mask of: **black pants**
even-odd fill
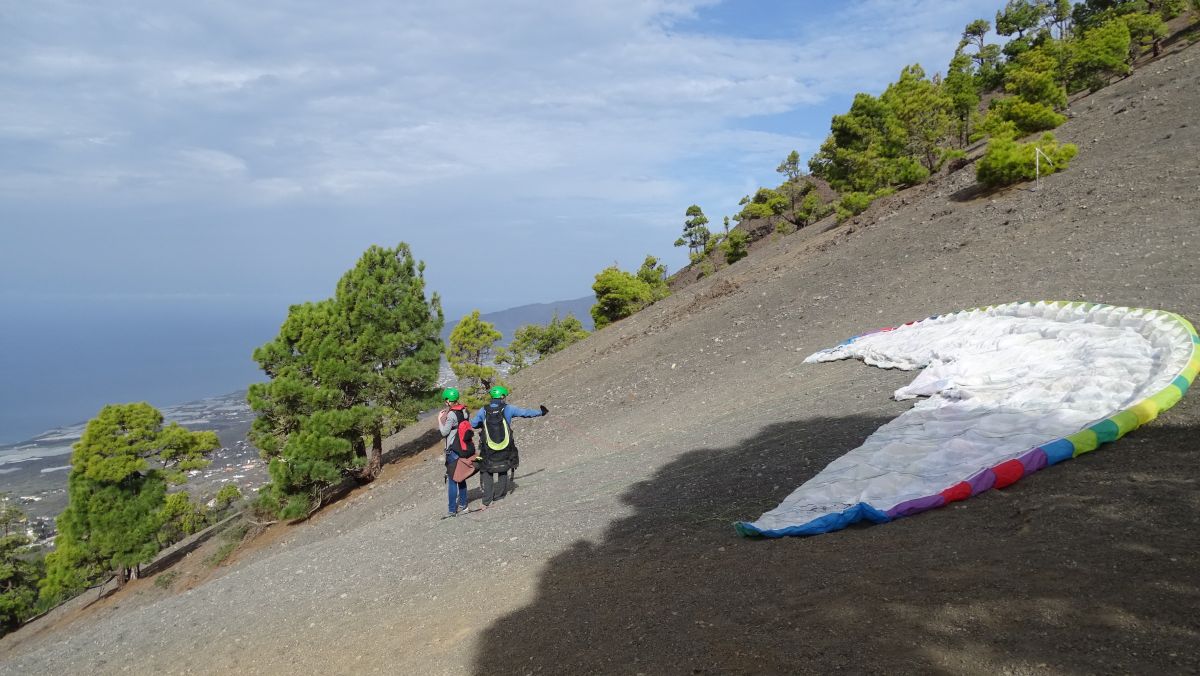
[[[483,489],[482,503],[486,506],[497,500],[501,499],[506,495],[508,486],[508,471],[495,473],[484,471],[480,473],[482,491]]]

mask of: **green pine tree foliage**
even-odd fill
[[[914,64],[903,69],[898,80],[886,89],[881,99],[897,118],[906,136],[905,154],[921,163],[928,173],[932,173],[939,168],[946,141],[951,135],[953,119],[953,101],[943,90],[942,85],[928,79],[920,65]]]
[[[1047,40],[1038,46],[1022,53],[1006,66],[1004,77],[1004,88],[1011,96],[993,99],[987,115],[979,127],[978,132],[995,135],[1005,133],[1011,128],[1021,135],[1054,129],[1067,120],[1057,110],[1066,106],[1067,95],[1064,83],[1067,79],[1064,53],[1066,46],[1061,41]]]
[[[416,263],[408,246],[403,243],[394,248],[371,246],[339,282],[334,298],[292,306],[276,338],[255,350],[253,357],[271,381],[250,385],[247,402],[257,414],[249,437],[269,462],[270,483],[259,490],[259,507],[268,513],[291,519],[308,513],[319,490],[341,479],[344,470],[360,469],[367,479],[377,476],[381,463],[383,435],[409,422],[428,401],[435,386],[442,347],[440,336],[443,317],[438,295],[426,299],[422,263]]]
[[[882,188],[873,193],[857,192],[844,193],[834,208],[839,222],[850,218],[863,212],[877,199],[884,197],[893,193],[895,189],[889,188]]]
[[[1009,0],[1003,10],[996,12],[996,32],[1003,36],[1015,36],[1003,48],[1004,54],[1011,60],[1033,47],[1036,36],[1036,32],[1051,9],[1050,5],[1044,0],[1033,1],[1029,0]]]
[[[977,164],[977,180],[988,187],[998,187],[1035,179],[1037,170],[1046,175],[1066,169],[1070,161],[1077,153],[1077,147],[1073,144],[1059,144],[1052,133],[1047,132],[1036,142],[1019,143],[1010,135],[1001,135],[992,138],[985,153]],[[1041,150],[1044,156],[1039,160],[1036,156],[1035,148]]]
[[[970,57],[959,50],[952,59],[949,65],[947,74],[942,83],[943,91],[950,101],[950,107],[955,121],[954,131],[960,147],[967,144],[971,131],[970,126],[972,118],[980,103],[980,92],[972,70],[972,62]]]
[[[597,274],[592,288],[596,297],[596,302],[590,310],[596,328],[600,329],[610,324],[633,314],[670,293],[665,280],[666,269],[652,256],[648,256],[637,274],[622,271],[616,266],[610,266]]]
[[[502,334],[490,323],[481,319],[479,310],[475,310],[461,319],[450,334],[446,354],[451,368],[460,382],[464,393],[464,404],[471,408],[475,408],[489,401],[488,390],[496,379],[497,370],[488,364],[496,351],[496,343],[502,339]]]
[[[1000,45],[985,43],[986,36],[991,29],[991,24],[982,18],[969,23],[965,28],[958,49],[958,53],[966,53],[965,48],[969,46],[974,47],[975,51],[969,55],[973,61],[976,83],[978,91],[989,91],[999,86],[1003,75],[1002,52]]]
[[[269,483],[259,490],[258,505],[268,514],[292,518],[306,514],[317,490],[341,479],[341,469],[360,466],[366,452],[362,431],[370,410],[358,404],[358,394],[365,389],[350,367],[345,347],[350,341],[348,325],[332,299],[292,306],[276,338],[255,350],[253,356],[270,381],[249,385],[248,403],[257,414],[248,437],[268,461]]]
[[[636,273],[637,278],[649,286],[651,302],[656,302],[670,295],[670,291],[667,281],[667,269],[657,258],[648,254]],[[706,248],[705,253],[711,253],[711,250]]]
[[[788,198],[791,210],[795,210],[798,200],[803,197],[807,189],[811,189],[811,185],[806,182],[800,182],[803,172],[798,151],[792,150],[776,168],[776,172],[782,174],[785,179],[778,192]]]
[[[237,485],[232,483],[227,483],[218,490],[214,497],[214,510],[219,512],[224,510],[244,497]]]
[[[161,523],[158,536],[160,544],[165,547],[181,540],[190,535],[195,534],[209,525],[208,511],[205,506],[192,501],[188,493],[184,491],[167,494],[160,512],[159,519]]]
[[[1167,35],[1168,31],[1167,25],[1160,14],[1138,12],[1122,16],[1121,20],[1125,23],[1130,33],[1131,40],[1129,60],[1132,61],[1153,44]]]
[[[748,235],[744,230],[736,229],[731,231],[722,246],[726,263],[731,265],[739,261],[748,255]]]
[[[1072,18],[1077,30],[1085,34],[1093,29],[1120,17],[1128,14],[1145,11],[1149,8],[1146,0],[1085,0],[1074,5],[1072,12]]]
[[[445,320],[437,293],[427,299],[425,291],[424,262],[416,262],[407,243],[400,243],[394,248],[371,246],[338,282],[334,302],[346,318],[352,341],[347,347],[352,371],[363,386],[355,403],[370,407],[373,413],[364,420],[369,443],[365,476],[374,479],[382,469],[382,437],[414,421],[418,413],[427,404],[436,385],[443,346],[440,335]]]
[[[6,495],[0,498],[0,569],[0,637],[8,633],[37,612],[38,583],[44,574],[42,558],[30,554],[27,549],[32,540],[23,532],[27,517],[20,509],[9,503]]]
[[[759,188],[752,198],[747,197],[742,210],[734,218],[739,222],[757,219],[763,219],[784,214],[787,211],[790,199],[779,191],[768,188]]]
[[[1050,10],[1050,6],[1043,0],[1034,1],[1028,0],[1008,0],[1003,10],[997,12],[995,26],[997,34],[1004,36],[1016,35],[1021,38],[1028,32],[1040,26],[1043,18]]]
[[[1071,26],[1071,21],[1072,3],[1068,0],[1053,0],[1049,5],[1049,10],[1043,21],[1044,26],[1051,32],[1051,36],[1054,37],[1054,32],[1057,31],[1057,40],[1062,41],[1066,40]]]
[[[810,191],[804,197],[794,215],[794,219],[797,226],[802,227],[806,226],[824,216],[826,212],[825,207],[822,203],[819,195],[815,192]]]
[[[1044,45],[1030,50],[1024,53],[1005,69],[1005,92],[1031,103],[1044,104],[1054,109],[1064,108],[1067,104],[1067,93],[1063,84],[1065,63],[1056,52],[1056,45],[1054,41],[1049,41]]]
[[[776,169],[777,172],[783,175],[788,182],[797,182],[804,173],[800,165],[800,156],[797,150],[792,150]]]
[[[908,152],[909,134],[903,122],[885,101],[864,93],[859,93],[855,97],[850,109],[846,114],[833,116],[830,133],[818,152],[808,162],[812,174],[825,180],[839,192],[873,192],[883,187],[916,185],[928,177],[929,171]]]
[[[699,206],[693,204],[686,209],[684,226],[682,236],[675,241],[675,246],[686,246],[692,254],[703,250],[711,237],[711,233],[706,227],[709,221]]]
[[[522,326],[515,331],[513,340],[508,347],[498,350],[497,362],[509,365],[509,374],[514,374],[526,367],[587,337],[589,333],[572,313],[561,319],[556,313],[547,325],[530,324]]]
[[[220,446],[213,432],[191,432],[174,423],[164,427],[162,414],[147,403],[107,405],[87,425],[80,441],[74,444],[68,481],[68,507],[59,517],[55,551],[46,557],[47,574],[41,583],[41,597],[50,602],[80,590],[106,572],[115,572],[119,583],[124,583],[130,569],[149,560],[160,550],[159,534],[168,481],[181,481],[183,471],[207,466],[205,455]]]
[[[1106,85],[1111,76],[1128,74],[1130,67],[1127,61],[1132,41],[1128,25],[1118,17],[1110,20],[1084,33],[1082,38],[1076,41],[1072,54],[1071,63],[1073,85],[1095,91]]]

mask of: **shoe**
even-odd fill
[[[442,516],[443,519],[448,518],[453,518],[457,516],[457,512],[450,512],[443,517]]]

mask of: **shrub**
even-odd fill
[[[1057,112],[1048,104],[1030,102],[1015,96],[994,100],[978,130],[994,136],[1007,134],[1011,124],[1012,131],[1022,135],[1051,130],[1064,123],[1067,118]]]
[[[992,139],[985,154],[979,161],[977,167],[977,181],[992,188],[1034,179],[1036,175],[1035,170],[1039,163],[1036,158],[1036,150],[1040,149],[1049,160],[1042,158],[1040,165],[1042,174],[1049,174],[1064,170],[1077,152],[1077,147],[1073,144],[1059,144],[1051,133],[1047,132],[1037,142],[1019,143],[1011,136],[1003,135]]]
[[[864,192],[851,192],[845,194],[837,205],[836,209],[839,221],[845,220],[866,210],[874,199],[873,194]]]
[[[948,163],[948,171],[951,172],[957,171],[966,165],[966,152],[961,149],[944,149],[939,160],[939,168]]]
[[[782,214],[786,211],[789,205],[789,199],[777,191],[769,188],[759,188],[752,199],[747,199],[741,212],[735,217],[739,222],[754,219],[762,219]]]
[[[929,177],[930,172],[916,159],[908,157],[902,157],[892,161],[889,166],[892,178],[887,185],[908,187],[922,183]]]

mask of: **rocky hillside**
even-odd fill
[[[1110,673],[1179,673],[1200,671],[1200,617],[1194,612],[1200,580],[1200,398],[1194,393],[1150,426],[1098,452],[1045,470],[1007,489],[897,522],[806,539],[752,540],[735,536],[731,522],[759,514],[910,404],[890,401],[890,393],[913,376],[849,363],[802,366],[803,356],[865,330],[973,306],[1023,299],[1076,299],[1169,309],[1200,320],[1200,267],[1193,249],[1200,240],[1200,49],[1174,46],[1165,57],[1095,95],[1078,100],[1058,136],[1081,147],[1067,172],[996,194],[977,194],[970,168],[879,202],[861,218],[824,232],[803,229],[529,369],[515,379],[514,402],[551,407],[551,417],[517,423],[523,459],[517,492],[488,512],[441,521],[445,500],[436,450],[303,525],[275,531],[273,544],[248,552],[216,578],[186,593],[130,595],[53,632],[24,628],[2,642],[4,673],[553,673]]]

